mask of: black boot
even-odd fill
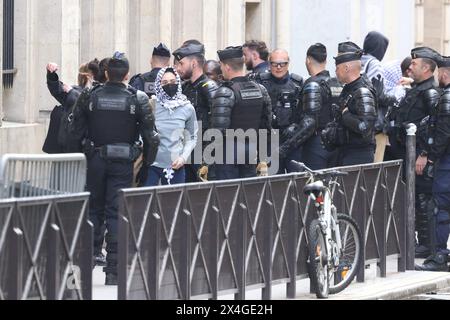
[[[418,243],[415,249],[415,258],[426,259],[432,254],[430,250],[430,227],[429,223],[430,215],[433,216],[432,207],[430,207],[431,195],[421,193],[416,195],[416,208],[415,217],[416,229],[418,236]]]
[[[424,261],[423,265],[417,265],[415,266],[415,270],[420,271],[431,271],[446,272],[448,271],[447,260],[447,256],[439,253],[429,257]]]
[[[431,253],[429,248],[423,245],[417,245],[415,248],[415,258],[421,259],[425,259],[430,256]]]

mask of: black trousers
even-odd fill
[[[365,146],[355,146],[350,145],[339,148],[339,166],[351,166],[356,165],[369,164],[374,162],[375,154],[375,146],[371,145]]]
[[[336,158],[336,152],[330,152],[325,149],[322,144],[320,135],[315,135],[309,139],[303,146],[302,161],[310,168],[314,170],[321,170],[329,168],[337,167]]]
[[[101,250],[105,226],[107,231],[106,240],[107,262],[106,273],[117,273],[117,263],[118,201],[118,190],[131,187],[133,178],[133,163],[124,161],[110,161],[101,158],[97,151],[88,161],[87,180],[87,190],[91,193],[89,207],[89,212],[90,218],[94,225],[94,252]]]

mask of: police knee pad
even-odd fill
[[[431,195],[430,195],[422,193],[416,195],[416,205],[417,211],[421,212],[422,213],[426,213],[428,210],[429,204],[431,197]]]

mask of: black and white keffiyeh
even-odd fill
[[[176,108],[184,106],[190,103],[186,96],[182,94],[182,90],[181,79],[179,75],[173,67],[168,67],[160,70],[157,76],[155,83],[155,87],[157,100],[163,107],[168,109],[172,112]],[[164,74],[169,71],[174,73],[176,77],[178,88],[177,94],[173,97],[170,97],[164,90],[161,83]]]

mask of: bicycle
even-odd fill
[[[317,209],[318,219],[313,220],[309,227],[309,255],[310,277],[312,282],[315,286],[316,296],[321,299],[326,299],[331,294],[336,294],[347,288],[355,278],[362,264],[363,250],[362,234],[358,225],[354,219],[347,215],[337,213],[337,209],[333,203],[331,188],[334,185],[340,186],[336,178],[348,175],[348,173],[338,171],[326,172],[315,172],[302,163],[291,161],[298,167],[300,172],[304,170],[310,176],[310,180],[304,189],[304,193],[311,199]]]

